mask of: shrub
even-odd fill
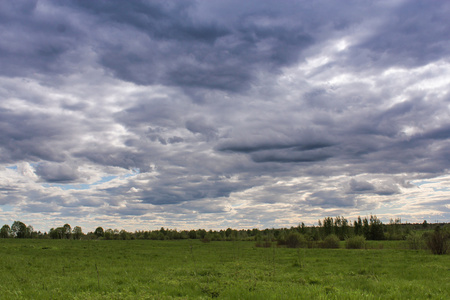
[[[323,240],[322,245],[323,248],[339,248],[340,239],[334,234],[330,234]]]
[[[421,234],[410,233],[406,238],[407,244],[409,249],[417,250],[425,248],[424,247],[424,240]]]
[[[431,250],[433,254],[441,255],[446,253],[449,247],[449,235],[438,226],[433,233],[429,236],[428,237],[426,241],[427,247]]]
[[[301,234],[297,232],[291,232],[286,238],[285,243],[287,247],[292,248],[299,248],[306,247],[307,243],[306,238]]]
[[[308,240],[307,243],[307,248],[318,248],[319,245],[317,244],[320,242],[313,240]]]
[[[272,247],[272,242],[269,240],[264,240],[264,241],[260,239],[258,239],[255,244],[255,247],[259,247],[268,248]]]
[[[209,233],[205,235],[201,240],[203,243],[207,243],[211,242],[211,236]]]
[[[271,248],[272,246],[272,242],[268,240],[269,241],[264,241],[263,243],[263,247],[266,248]]]
[[[347,239],[345,243],[345,247],[348,249],[364,249],[366,245],[366,241],[364,237],[364,236],[357,235],[357,236],[352,237]]]

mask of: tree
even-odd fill
[[[370,239],[370,229],[368,219],[365,217],[363,220],[363,226],[362,228],[363,234],[365,238],[366,239]]]
[[[355,219],[354,224],[354,234],[357,235],[362,235],[363,233],[363,226],[362,221],[360,217],[359,215],[357,221]]]
[[[104,238],[107,240],[112,240],[114,237],[114,233],[113,229],[107,229],[104,233]]]
[[[30,225],[26,228],[26,232],[25,237],[28,238],[33,238],[33,234],[35,233],[34,228]]]
[[[384,237],[383,225],[381,221],[375,216],[370,215],[369,234],[369,239],[376,240],[382,240],[386,237]]]
[[[198,229],[196,232],[196,237],[202,239],[206,236],[207,233],[205,229]]]
[[[328,236],[329,235],[334,233],[334,222],[333,218],[329,217],[325,217],[323,221],[323,229],[324,237]]]
[[[122,229],[119,233],[121,239],[124,240],[130,240],[131,238],[131,234],[126,231]]]
[[[304,222],[302,222],[299,227],[300,227],[300,233],[305,235],[307,232],[307,228]]]
[[[319,230],[318,228],[313,226],[313,227],[310,228],[310,236],[313,241],[317,241],[320,240]]]
[[[394,221],[391,217],[388,227],[387,225],[388,237],[388,239],[393,240],[397,240],[404,239],[404,236],[402,235],[401,224],[401,220],[400,218],[396,218]]]
[[[49,232],[50,238],[53,239],[63,239],[65,236],[65,230],[67,230],[63,227],[58,227],[55,229],[56,228],[51,228]]]
[[[75,226],[72,231],[72,235],[73,239],[77,239],[77,240],[81,239],[81,238],[83,235],[81,227],[77,226]]]
[[[70,239],[71,237],[71,232],[72,234],[71,227],[69,224],[64,224],[63,227],[63,232],[64,238]]]
[[[190,230],[188,234],[189,238],[191,239],[195,239],[197,238],[197,234],[195,230]]]
[[[346,219],[342,216],[338,216],[335,218],[334,225],[334,234],[335,234],[340,238],[338,239],[343,240],[348,237],[349,231],[349,229],[348,220]]]
[[[104,235],[104,231],[102,227],[97,227],[94,232],[94,234],[98,237],[103,237]]]
[[[57,233],[55,229],[56,228],[51,228],[48,233],[48,235],[49,235],[51,239],[57,239]]]
[[[165,227],[161,227],[160,232],[162,235],[166,236],[167,232],[166,229],[163,228]]]
[[[341,236],[341,232],[342,220],[340,216],[337,216],[334,221],[334,225],[333,226],[334,230],[334,234],[339,237]]]
[[[225,232],[227,238],[228,238],[232,235],[233,231],[231,228],[227,228]]]
[[[22,222],[18,221],[14,221],[14,222],[11,227],[11,231],[12,231],[14,237],[21,238],[25,238],[27,235],[27,226]]]
[[[5,226],[4,224],[0,231],[0,237],[3,238],[7,238],[11,237],[11,229],[9,225],[5,224]]]
[[[343,240],[349,236],[349,229],[350,231],[349,221],[343,217],[341,217],[342,219],[341,229],[340,233],[342,235],[338,237],[342,240]]]

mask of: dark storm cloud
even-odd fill
[[[190,120],[186,121],[186,129],[187,129],[193,133],[197,133],[201,134],[207,138],[208,139],[212,139],[216,138],[218,133],[217,129],[213,126],[206,123],[205,120],[199,119],[195,120]]]
[[[350,182],[350,188],[351,192],[357,193],[366,192],[371,192],[375,190],[375,186],[372,184],[366,181],[358,181],[354,179],[353,178]]]
[[[155,124],[163,126],[171,126],[175,120],[173,119],[176,111],[172,109],[171,104],[174,102],[164,99],[149,99],[139,105],[131,107],[118,113],[116,119],[121,122],[125,123],[128,125],[139,125],[144,123],[148,123]]]
[[[63,164],[51,163],[44,162],[37,165],[36,169],[36,174],[46,181],[49,182],[73,182],[78,179],[80,175],[76,167],[71,166],[67,164]]]
[[[355,200],[353,196],[343,195],[338,192],[332,190],[330,191],[318,191],[312,194],[308,197],[306,201],[309,205],[313,206],[318,206],[323,208],[338,207],[350,207],[355,205]]]
[[[337,162],[347,160],[360,165],[359,172],[390,173],[410,172],[415,168],[422,171],[430,172],[429,168],[435,168],[435,172],[443,172],[448,165],[445,153],[445,147],[447,132],[445,124],[437,124],[438,129],[432,128],[428,134],[424,129],[434,125],[423,123],[438,111],[445,113],[446,109],[446,102],[436,101],[425,101],[417,96],[387,108],[374,109],[362,108],[356,112],[347,108],[347,99],[334,92],[329,95],[335,108],[341,110],[337,113],[327,114],[325,121],[315,115],[312,109],[312,115],[305,118],[311,120],[307,124],[312,128],[316,127],[321,129],[293,130],[289,126],[278,128],[280,123],[274,124],[261,120],[258,126],[241,135],[236,134],[221,140],[215,148],[220,151],[247,154],[254,161],[259,163],[268,162],[317,162],[332,159]],[[423,132],[407,136],[403,131],[409,127],[414,127]],[[423,149],[434,148],[434,151],[425,152],[428,159],[427,163],[423,161],[424,153]],[[294,119],[290,112],[285,115],[286,119]],[[366,101],[378,102],[381,100],[368,98]],[[366,103],[365,99],[361,99],[361,105]],[[430,152],[436,155],[430,158]],[[327,113],[323,110],[320,114]]]
[[[33,72],[48,74],[53,74],[64,73],[76,67],[75,61],[70,59],[80,59],[77,53],[72,51],[78,48],[77,46],[82,38],[79,31],[71,24],[69,20],[65,15],[51,12],[51,7],[47,7],[51,2],[45,3],[37,1],[17,1],[8,3],[3,1],[0,5],[0,25],[2,29],[0,45],[0,59],[2,67],[0,70],[0,74],[8,76],[26,76]],[[39,6],[45,6],[43,10],[38,9]]]
[[[450,4],[445,1],[434,1],[430,2],[420,1],[405,1],[388,15],[384,23],[378,28],[377,32],[365,41],[357,46],[353,54],[358,55],[353,58],[357,61],[362,57],[355,51],[361,51],[360,53],[370,58],[370,63],[367,67],[393,65],[412,67],[415,66],[420,66],[442,58],[442,53],[450,53],[450,44],[448,40],[448,33],[450,30],[450,25],[447,21],[450,10]]]
[[[400,193],[399,183],[392,180],[390,181],[384,180],[386,181],[380,182],[379,181],[375,184],[374,184],[364,180],[358,180],[352,179],[349,184],[349,189],[348,194],[364,194],[387,195],[392,195]]]
[[[350,28],[361,21],[361,15],[369,11],[383,13],[379,5],[362,5],[358,3],[313,3],[291,2],[281,3],[269,1],[255,5],[235,3],[236,9],[231,13],[230,6],[216,1],[206,2],[184,1],[180,2],[116,1],[92,1],[46,2],[26,1],[19,4],[2,3],[3,26],[8,26],[0,43],[0,48],[3,74],[21,76],[32,70],[42,73],[72,72],[77,69],[76,60],[82,60],[89,53],[94,54],[101,65],[111,70],[120,78],[140,84],[163,84],[190,87],[199,87],[235,91],[246,89],[255,79],[255,73],[262,71],[278,72],[280,67],[287,66],[301,59],[303,51],[326,36]],[[409,0],[389,14],[380,15],[388,20],[363,42],[350,48],[348,58],[366,65],[381,62],[385,64],[422,64],[437,59],[450,48],[446,35],[449,28],[445,21],[450,9],[446,2],[422,3]],[[321,21],[314,19],[312,15],[319,16]],[[369,63],[366,57],[373,57]]]
[[[65,157],[63,153],[58,149],[51,146],[50,142],[57,143],[59,137],[65,136],[72,131],[69,127],[62,126],[68,122],[58,117],[54,117],[49,114],[41,114],[30,112],[19,113],[9,109],[4,109],[0,108],[0,125],[2,133],[0,135],[0,149],[3,150],[0,158],[0,162],[5,163],[11,163],[23,160],[36,161],[40,159],[51,161],[62,161]]]
[[[109,207],[103,212],[107,215],[131,216],[141,216],[145,214],[146,214],[146,209],[138,205],[138,206],[117,207]]]
[[[433,129],[427,132],[417,136],[415,138],[419,139],[430,140],[448,140],[450,137],[450,124],[446,124],[441,127],[436,129]]]
[[[82,61],[94,53],[99,64],[112,71],[119,78],[139,84],[161,84],[185,87],[198,87],[232,91],[247,89],[256,78],[255,73],[262,71],[278,72],[280,67],[290,65],[299,59],[303,50],[313,43],[311,35],[304,31],[302,23],[292,16],[285,24],[278,24],[286,8],[266,10],[254,5],[255,12],[243,11],[234,15],[233,23],[225,20],[218,22],[208,12],[198,13],[205,6],[219,4],[188,1],[177,2],[119,1],[77,1],[63,2],[52,1],[17,4],[2,4],[2,16],[11,34],[3,33],[0,48],[3,75],[25,76],[30,70],[44,74],[74,72],[78,67],[75,61]]]
[[[180,143],[184,141],[184,139],[180,137],[176,136],[172,136],[174,137],[170,137],[167,142],[171,144]]]
[[[156,205],[171,204],[176,204],[188,201],[209,198],[207,199],[212,199],[225,197],[229,197],[231,193],[248,188],[250,183],[241,183],[231,182],[225,178],[221,179],[214,179],[208,180],[198,176],[189,176],[173,179],[170,175],[160,179],[153,185],[141,188],[146,189],[141,192],[139,197],[144,203],[148,203]]]
[[[260,136],[255,138],[240,138],[228,140],[219,143],[216,150],[227,152],[233,152],[249,154],[252,160],[259,163],[266,162],[279,162],[283,163],[294,162],[312,162],[325,160],[333,156],[333,151],[330,147],[334,144],[326,136],[326,134],[312,131],[282,132],[275,134],[268,134],[264,136]]]
[[[223,151],[249,153],[260,151],[269,150],[277,150],[290,149],[298,151],[314,150],[327,147],[332,146],[332,143],[325,141],[311,141],[302,142],[280,141],[272,140],[264,141],[251,141],[247,140],[245,141],[225,141],[219,144],[217,147],[218,150]]]
[[[261,151],[257,153],[253,153],[251,156],[252,160],[256,162],[280,162],[284,163],[295,162],[312,162],[323,161],[333,156],[329,151],[301,151],[303,152],[287,150],[283,150],[281,151]]]
[[[299,24],[291,24],[291,26],[267,26],[259,24],[252,15],[238,15],[239,20],[232,23],[217,23],[207,19],[202,15],[192,15],[201,3],[193,2],[118,2],[111,2],[79,2],[80,6],[89,14],[95,14],[101,21],[117,28],[116,39],[107,41],[98,47],[100,63],[113,71],[120,78],[140,84],[160,83],[177,86],[210,88],[231,91],[237,91],[246,88],[254,77],[254,73],[260,69],[277,71],[280,67],[295,62],[302,50],[312,43],[312,37],[303,31]],[[280,17],[266,12],[261,12],[262,17],[277,19]],[[130,44],[127,41],[130,34],[140,38]]]
[[[82,103],[82,102],[71,104],[72,103],[63,102],[61,105],[62,108],[67,110],[78,111],[83,111],[87,109],[89,105],[86,103]]]
[[[115,148],[110,145],[107,147],[100,143],[91,143],[90,145],[85,147],[86,148],[82,151],[72,153],[75,158],[86,159],[90,161],[95,164],[106,166],[110,166],[119,167],[124,169],[128,169],[139,168],[143,172],[149,171],[149,159],[143,152],[135,153],[131,152],[126,149],[120,148]]]

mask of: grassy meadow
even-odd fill
[[[273,246],[269,248],[255,247],[255,242],[236,241],[203,243],[198,240],[161,241],[145,240],[62,240],[0,239],[0,299],[207,299],[211,298],[228,299],[450,299],[450,255],[433,255],[423,250],[405,250],[399,241],[371,242],[369,250],[286,248]]]

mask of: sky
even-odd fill
[[[450,222],[450,40],[450,1],[288,1],[218,1],[0,1],[0,226],[18,220],[43,232],[67,223],[89,232],[98,227],[131,230],[177,229],[276,228],[314,224],[325,217],[343,216],[350,220],[374,214],[385,223],[398,217],[404,222]]]

